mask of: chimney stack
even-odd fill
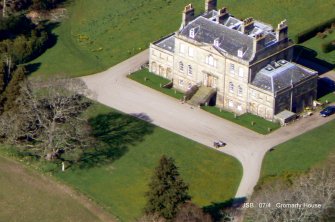
[[[253,30],[254,26],[254,20],[251,16],[250,18],[248,18],[244,20],[243,19],[243,23],[241,27],[241,32],[245,34],[248,34]]]
[[[188,23],[194,19],[195,15],[195,10],[192,5],[193,4],[188,4],[190,5],[185,6],[183,13],[182,20],[182,27],[185,27]]]
[[[256,34],[254,38],[254,52],[258,52],[260,50],[264,48],[265,44],[265,39],[266,35],[265,37],[264,33],[258,33],[260,34]]]
[[[276,31],[276,37],[277,41],[281,41],[288,38],[288,28],[286,19],[282,21],[278,24]]]
[[[210,12],[208,11],[216,10],[217,8],[217,0],[205,0],[205,12]]]
[[[218,10],[217,21],[217,23],[223,24],[223,23],[225,20],[226,19],[229,17],[229,12],[228,14],[227,8],[223,7],[223,8]]]

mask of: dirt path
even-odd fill
[[[200,109],[192,109],[188,104],[182,104],[175,99],[140,84],[127,78],[126,76],[148,61],[148,50],[147,50],[103,72],[81,78],[86,82],[89,89],[95,92],[95,99],[101,103],[132,115],[141,113],[149,117],[152,123],[210,147],[211,147],[214,140],[221,139],[225,141],[228,145],[220,150],[220,151],[233,156],[240,161],[243,167],[243,176],[235,197],[249,197],[252,193],[254,187],[259,179],[262,161],[266,152],[274,146],[334,119],[335,115],[328,118],[322,118],[317,115],[306,118],[297,123],[280,129],[266,136],[261,135],[228,121],[210,114]]]
[[[0,211],[1,220],[9,217],[15,221],[35,221],[46,221],[44,220],[53,221],[88,221],[86,222],[97,221],[112,222],[117,221],[112,216],[82,194],[61,183],[56,181],[51,177],[37,173],[32,170],[25,167],[21,164],[9,159],[0,156],[0,195],[1,197],[0,206],[4,203],[6,211]],[[10,195],[15,193],[15,199]],[[40,211],[42,207],[44,210]],[[43,206],[38,205],[43,204]]]

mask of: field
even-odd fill
[[[272,176],[280,176],[285,174],[294,173],[299,173],[304,172],[311,168],[320,164],[325,160],[326,160],[330,153],[335,152],[335,143],[334,136],[335,122],[334,120],[322,126],[286,142],[275,147],[274,150],[268,153],[267,154],[263,162],[261,177]]]
[[[128,122],[130,117],[124,115],[120,116],[114,111],[112,113],[120,118],[112,120],[119,132],[114,134],[126,136],[127,145],[120,150],[114,162],[86,168],[78,169],[70,169],[63,173],[57,173],[55,176],[87,195],[123,221],[132,221],[141,214],[145,203],[145,193],[148,189],[147,185],[155,167],[157,166],[159,158],[164,154],[174,158],[183,178],[189,184],[191,197],[195,203],[201,206],[208,206],[214,203],[220,203],[226,201],[234,196],[242,175],[242,168],[238,161],[233,158],[223,154],[168,131],[139,120],[132,119],[132,124],[123,125],[124,129],[118,125],[119,120]],[[94,119],[98,114],[107,115],[112,110],[100,105],[92,108],[87,114]],[[143,135],[139,137],[133,134],[142,130]],[[136,141],[133,141],[128,137],[132,135],[136,137]],[[124,140],[122,136],[117,139]],[[123,144],[126,142],[121,142],[119,144]]]
[[[19,164],[1,157],[0,158],[0,221],[23,221],[27,222],[44,221],[52,222],[65,221],[77,221],[88,222],[101,221],[96,217],[82,205],[67,194],[58,186],[53,182],[48,180],[34,172],[23,167]]]
[[[31,63],[39,67],[34,76],[47,76],[53,74],[65,74],[69,76],[81,76],[101,71],[110,67],[148,47],[149,43],[154,41],[167,34],[175,31],[179,28],[181,21],[181,12],[184,6],[191,2],[186,0],[171,1],[153,0],[124,1],[110,0],[77,0],[68,6],[69,18],[55,28],[54,32],[58,39],[57,44]],[[285,0],[281,1],[275,0],[270,3],[264,0],[251,1],[245,0],[236,1],[228,0],[223,2],[231,13],[240,18],[252,17],[275,26],[283,19],[287,18],[291,37],[302,30],[333,17],[334,2],[325,0],[313,1]],[[203,12],[204,0],[193,0],[192,2],[196,9],[197,14]]]
[[[260,117],[248,113],[240,116],[234,117],[234,113],[229,112],[224,110],[219,111],[221,110],[219,108],[211,106],[206,106],[202,107],[204,110],[209,112],[222,118],[226,119],[242,126],[259,133],[262,134],[267,134],[279,128],[281,126],[277,123],[274,123],[266,120]],[[253,126],[252,124],[253,121]]]

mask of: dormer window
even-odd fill
[[[189,33],[189,37],[192,38],[196,37],[195,36],[195,28],[191,28],[193,29],[190,29]]]
[[[215,45],[213,46],[219,47],[220,41],[219,43],[219,38],[217,38],[215,39],[213,44]]]
[[[238,49],[237,53],[238,57],[242,58],[243,56],[243,49],[241,48],[242,49]]]

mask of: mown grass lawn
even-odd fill
[[[335,64],[335,50],[331,51],[332,52],[324,53],[322,50],[322,44],[323,44],[330,41],[335,41],[335,31],[331,32],[333,33],[328,34],[326,38],[322,39],[320,37],[316,36],[301,44],[304,46],[308,48],[310,48],[316,51],[317,55],[316,57],[322,60],[324,60],[332,64]],[[335,6],[333,6],[333,8],[334,10]]]
[[[242,168],[239,162],[233,158],[223,154],[168,131],[151,125],[152,129],[150,133],[143,135],[143,139],[126,147],[126,152],[112,163],[85,169],[69,169],[64,173],[58,173],[54,175],[89,196],[103,206],[114,215],[118,217],[123,221],[134,221],[134,218],[139,217],[145,204],[145,192],[148,191],[148,183],[155,167],[157,166],[159,158],[164,154],[174,158],[183,178],[189,184],[191,197],[195,203],[201,206],[206,206],[210,205],[214,202],[219,203],[234,197],[242,175]],[[100,105],[96,105],[87,114],[93,118],[100,114],[106,114],[115,111]],[[133,129],[128,129],[126,124],[124,134],[128,131],[131,135]],[[148,123],[136,119],[146,128]],[[138,126],[135,131],[142,127]]]
[[[261,174],[262,177],[273,176],[280,176],[284,174],[295,173],[299,173],[304,172],[313,167],[317,165],[322,163],[322,161],[326,160],[329,154],[335,151],[335,143],[334,136],[335,124],[334,120],[326,124],[288,141],[275,147],[273,151],[267,153],[263,162]]]
[[[260,117],[250,114],[249,113],[238,116],[235,117],[234,113],[229,112],[224,110],[221,110],[217,107],[211,106],[203,106],[202,109],[213,114],[230,121],[240,125],[256,132],[262,134],[267,134],[272,132],[280,127],[281,126],[277,123],[271,122],[264,119]]]
[[[63,221],[79,221],[86,222],[100,221],[97,217],[90,212],[81,204],[67,194],[54,183],[42,178],[38,173],[24,167],[19,164],[1,157],[0,158],[0,221],[23,221],[27,222],[44,221],[56,222]]]
[[[70,17],[59,25],[54,31],[58,38],[57,44],[31,63],[41,63],[40,68],[35,72],[34,76],[46,76],[56,74],[65,74],[69,76],[81,76],[101,71],[118,63],[148,47],[150,43],[169,33],[176,31],[181,23],[181,13],[185,5],[191,2],[195,6],[197,14],[202,13],[204,6],[204,0],[180,0],[176,1],[148,0],[127,1],[107,0],[75,0],[68,7]],[[291,36],[309,27],[333,17],[334,2],[326,0],[315,1],[311,0],[304,1],[296,0],[270,1],[258,0],[253,1],[245,0],[236,1],[228,0],[223,2],[232,14],[239,18],[253,17],[266,23],[271,23],[274,27],[283,19],[288,19],[289,31]],[[219,7],[223,7],[220,2]]]
[[[131,79],[149,87],[168,95],[180,100],[181,99],[182,99],[184,94],[174,89],[163,88],[162,86],[170,82],[170,80],[164,78],[149,72],[146,68],[131,74],[129,77]]]

